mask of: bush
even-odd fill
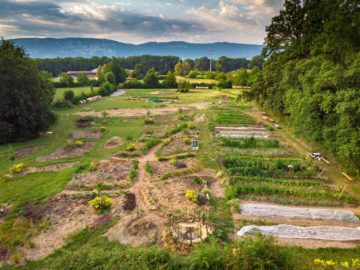
[[[127,145],[126,150],[127,151],[131,151],[129,152],[134,151],[136,150],[136,145],[133,143],[131,143]]]
[[[69,102],[74,103],[74,100],[75,96],[73,91],[72,90],[68,90],[64,92],[64,100]]]
[[[96,161],[92,161],[90,164],[90,171],[94,171],[97,170],[98,166],[98,162]]]
[[[76,140],[75,142],[75,146],[78,147],[82,147],[84,145],[84,141],[80,140]]]
[[[102,212],[111,208],[112,204],[112,200],[107,196],[98,196],[93,199],[89,201],[89,205],[94,208],[97,212]]]
[[[149,175],[153,175],[153,169],[151,164],[148,160],[145,165],[145,170]]]
[[[193,183],[199,185],[203,183],[203,180],[198,176],[194,176],[192,180]]]
[[[227,80],[223,79],[219,81],[218,86],[218,87],[226,89],[231,89],[232,87],[232,82],[231,80]]]
[[[144,121],[144,123],[145,125],[150,124],[154,124],[154,122],[153,118],[150,117],[146,117]]]
[[[189,81],[187,81],[181,80],[183,81],[179,81],[178,85],[178,89],[177,91],[181,93],[185,93],[190,91],[191,87],[191,85]]]
[[[19,164],[15,164],[11,166],[8,170],[9,173],[12,174],[18,174],[24,171],[25,167],[25,164],[23,163],[17,163]]]
[[[132,163],[130,171],[129,178],[132,182],[133,181],[135,180],[137,176],[138,164],[139,164],[138,160],[132,160]]]
[[[101,134],[102,133],[106,131],[106,127],[105,126],[101,126],[100,129]]]
[[[197,203],[197,195],[198,195],[196,191],[192,189],[188,189],[186,192],[185,197],[186,199],[195,203]]]

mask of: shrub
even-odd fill
[[[154,124],[154,122],[153,118],[150,117],[146,117],[144,121],[144,123],[145,125],[150,124]]]
[[[94,171],[97,170],[98,166],[98,162],[96,161],[92,161],[90,164],[90,171]]]
[[[112,205],[112,200],[107,196],[98,196],[93,199],[89,201],[89,205],[94,208],[97,212],[101,212],[110,209]]]
[[[207,202],[207,198],[206,198],[205,194],[201,193],[198,193],[196,197],[196,202],[198,205],[202,205],[206,203]]]
[[[153,175],[153,168],[150,162],[148,160],[145,165],[145,170],[149,175]]]
[[[232,88],[232,82],[231,80],[227,80],[223,79],[219,81],[218,86],[218,87],[226,89],[228,89]]]
[[[64,92],[64,100],[69,102],[74,103],[74,100],[75,96],[73,91],[72,90],[68,90]]]
[[[188,81],[180,81],[178,84],[178,89],[177,91],[181,93],[186,93],[190,91],[191,87],[191,83]]]
[[[197,195],[198,195],[196,191],[192,189],[188,189],[186,192],[185,197],[186,199],[195,203],[197,203]]]
[[[236,213],[240,212],[240,200],[236,198],[234,199],[232,199],[227,202],[228,207],[229,206],[232,213]]]
[[[199,176],[195,176],[192,178],[192,182],[195,184],[199,185],[203,183],[203,181]]]
[[[76,147],[82,147],[84,145],[84,141],[80,140],[76,140],[75,143]]]
[[[190,138],[187,137],[183,139],[184,144],[189,145],[191,142]]]
[[[129,178],[132,182],[133,181],[135,180],[137,176],[138,164],[139,164],[138,160],[132,160],[132,163],[130,171]]]
[[[18,174],[24,171],[25,167],[25,164],[23,163],[17,163],[19,164],[15,164],[11,166],[8,170],[9,173],[12,174]]]
[[[100,129],[101,134],[102,133],[106,131],[106,127],[105,126],[101,126]]]
[[[135,151],[136,147],[137,146],[133,143],[131,143],[127,145],[126,150],[127,151],[132,152],[130,151]]]

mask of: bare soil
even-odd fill
[[[94,142],[85,142],[83,146],[74,148],[72,149],[67,149],[61,148],[50,154],[46,156],[42,156],[35,159],[38,161],[47,161],[59,159],[63,158],[74,157],[82,156],[84,154],[90,151],[91,147],[96,143]]]
[[[156,161],[151,163],[151,164],[153,168],[153,176],[151,176],[152,181],[158,179],[156,178],[161,178],[164,174],[169,173],[174,173],[184,171],[191,168],[194,168],[198,163],[196,158],[186,158],[188,159],[183,159],[178,161],[185,164],[186,165],[182,168],[178,168],[172,164],[168,161]]]
[[[47,166],[37,167],[28,167],[19,175],[24,175],[37,172],[52,171],[56,171],[66,169],[71,167],[75,165],[76,163],[77,162],[74,162],[70,163],[65,163],[55,164]]]
[[[100,161],[97,170],[93,171],[93,172],[77,174],[68,184],[65,189],[78,191],[79,190],[90,190],[94,189],[96,184],[101,183],[111,188],[115,188],[121,186],[125,187],[131,183],[128,178],[130,170],[131,164],[130,160],[114,158],[110,160],[104,160]]]
[[[145,109],[118,109],[106,110],[107,114],[111,117],[130,117],[143,116],[147,115],[149,110],[151,115],[165,115],[177,112],[179,108],[180,107],[176,107],[172,106],[174,107],[161,108]],[[198,103],[190,104],[185,106],[181,106],[181,107],[184,111],[188,111],[198,109],[202,109],[206,108],[209,104],[210,103],[204,102],[202,103]],[[80,112],[76,113],[77,115],[86,116],[95,116],[99,117],[103,113],[99,112],[92,111],[89,111],[85,112]]]
[[[165,146],[162,147],[161,151],[161,155],[166,156],[168,156],[181,153],[190,151],[191,150],[191,146],[189,144],[185,144],[184,141],[184,137],[177,136],[169,145]]]
[[[107,233],[108,238],[113,241],[118,241],[123,244],[132,246],[133,247],[146,246],[151,245],[156,243],[158,239],[158,229],[155,223],[150,216],[140,217],[136,215],[131,215],[123,218],[120,222],[110,229]]]
[[[95,131],[77,130],[79,131],[74,131],[72,132],[72,136],[74,139],[85,138],[99,139],[101,137],[102,133],[99,131],[93,130]]]
[[[32,240],[36,247],[30,249],[22,248],[26,258],[30,260],[37,260],[45,257],[64,244],[66,237],[70,234],[83,229],[94,224],[99,218],[99,217],[89,205],[87,199],[76,198],[65,195],[58,195],[49,199],[45,203],[46,207],[42,214],[42,215],[50,220],[51,226],[48,230],[41,233],[33,238]],[[113,209],[118,209],[117,205],[121,205],[122,201],[120,197],[112,198],[113,202]],[[112,214],[116,214],[113,210]]]
[[[24,148],[16,151],[15,152],[14,156],[17,158],[29,155],[30,154],[32,154],[45,147],[47,145],[38,145],[40,146],[36,146]]]
[[[113,137],[105,143],[104,147],[107,149],[110,149],[115,148],[123,144],[123,141],[121,137],[116,136],[114,137]]]

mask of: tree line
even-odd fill
[[[36,62],[39,69],[49,72],[54,76],[59,76],[61,73],[69,71],[88,71],[93,70],[100,66],[113,61],[125,69],[137,71],[139,77],[143,77],[147,71],[153,68],[161,74],[165,75],[170,70],[174,70],[177,63],[181,62],[191,70],[195,69],[201,71],[209,70],[210,64],[210,59],[207,57],[198,58],[193,60],[191,59],[186,59],[182,62],[178,56],[160,56],[144,55],[142,56],[134,56],[113,58],[105,57],[99,57],[95,56],[90,58],[75,57],[40,59],[35,59]],[[243,58],[230,58],[223,56],[213,61],[213,66],[216,71],[228,72],[242,68],[251,68],[255,66],[261,67],[262,59],[259,55],[250,60]]]
[[[273,18],[271,24],[266,28],[267,36],[265,40],[266,46],[263,52],[265,60],[263,67],[257,78],[252,85],[252,90],[247,93],[248,98],[254,99],[264,107],[283,115],[288,119],[290,124],[298,134],[321,145],[333,154],[348,167],[350,171],[359,175],[360,171],[360,10],[359,0],[286,0],[283,8],[278,15]]]

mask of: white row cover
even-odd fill
[[[250,138],[252,137],[262,139],[266,139],[270,136],[266,135],[259,135],[247,133],[237,134],[220,133],[218,136],[224,138]]]
[[[301,239],[314,239],[318,240],[339,241],[360,241],[360,227],[354,228],[341,227],[327,226],[322,226],[302,227],[298,226],[288,225],[280,224],[282,225],[266,226],[255,226],[257,225],[244,226],[237,234],[238,236],[242,236],[249,233],[252,234],[260,233],[263,235],[276,237],[280,238]]]
[[[317,208],[313,208],[293,207],[283,206],[264,204],[241,204],[240,206],[242,215],[247,215],[265,217],[281,217],[293,219],[300,219],[323,220],[334,220],[342,222],[352,222],[356,223],[360,222],[360,220],[352,211]]]

